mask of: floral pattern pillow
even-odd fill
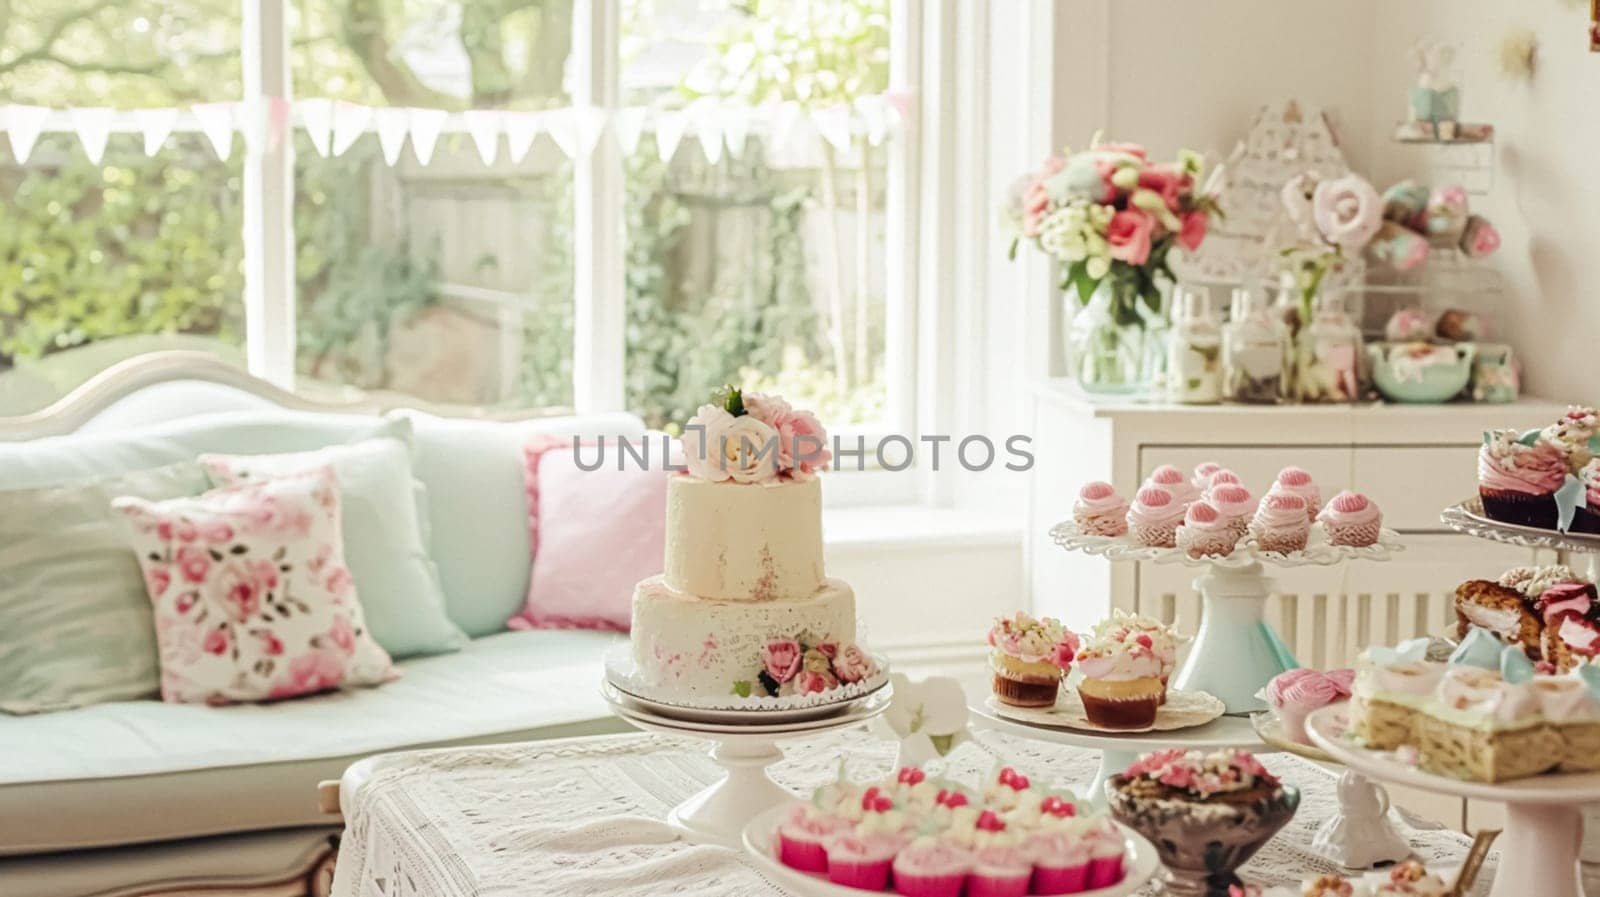
[[[378,684],[398,675],[389,656],[368,634],[352,577],[344,561],[340,525],[340,494],[333,469],[324,466],[306,473],[216,489],[197,497],[154,502],[123,496],[112,503],[129,522],[129,533],[153,606],[161,672],[161,696],[168,702],[217,704],[287,698],[352,685]]]

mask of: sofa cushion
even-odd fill
[[[111,510],[112,499],[126,495],[156,500],[200,494],[210,485],[204,471],[191,460],[172,465],[51,486],[0,492],[0,712],[25,713],[64,709],[93,703],[149,697],[158,693],[158,665],[150,602],[135,556],[127,544],[122,519]]]
[[[446,617],[438,572],[424,539],[418,500],[414,500],[412,468],[408,444],[396,438],[380,438],[310,451],[270,455],[201,455],[200,464],[221,484],[293,473],[329,464],[338,476],[342,512],[341,527],[345,557],[352,573],[366,622],[375,640],[395,659],[456,650],[466,643],[466,636]]]
[[[264,705],[244,704],[217,708],[146,701],[106,703],[52,714],[0,718],[0,849],[1,856],[326,823],[318,811],[314,786],[322,779],[337,779],[351,762],[376,753],[431,746],[502,742],[623,730],[599,696],[603,652],[619,637],[587,630],[509,632],[474,641],[460,652],[403,662],[403,679],[383,686]]]
[[[505,630],[506,621],[519,611],[526,597],[532,555],[528,540],[528,511],[523,488],[523,445],[533,436],[541,434],[639,438],[645,430],[636,416],[619,413],[547,418],[513,423],[433,417],[413,410],[395,413],[412,420],[414,471],[428,489],[432,547],[444,588],[448,615],[464,632],[475,637]]]

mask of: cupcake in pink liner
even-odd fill
[[[1208,461],[1200,464],[1195,467],[1190,480],[1191,485],[1201,494],[1210,487],[1210,477],[1216,472],[1223,469],[1218,463]]]
[[[1357,547],[1366,547],[1377,543],[1381,530],[1382,514],[1376,504],[1362,494],[1345,490],[1336,495],[1318,515],[1318,520],[1324,527],[1332,544]]]
[[[1349,691],[1323,672],[1307,669],[1294,669],[1278,675],[1269,682],[1266,688],[1268,703],[1277,713],[1287,737],[1296,743],[1309,744],[1310,740],[1305,729],[1305,719],[1310,712],[1340,701],[1348,697]]]
[[[828,879],[835,884],[871,891],[884,891],[888,886],[893,862],[903,843],[898,839],[876,835],[865,835],[852,832],[832,836],[826,843],[828,857],[827,872]]]
[[[796,804],[777,831],[779,861],[786,866],[810,873],[826,873],[828,866],[827,842],[831,837],[851,829],[851,823],[808,804]]]
[[[1089,823],[1080,821],[1077,831],[1053,830],[1039,830],[1030,835],[1028,846],[1034,864],[1029,893],[1036,895],[1062,895],[1079,893],[1088,889],[1091,843],[1086,836],[1089,829]]]
[[[1128,529],[1126,519],[1129,508],[1127,501],[1117,494],[1109,483],[1097,481],[1084,484],[1073,507],[1073,518],[1080,531],[1092,535],[1114,537],[1125,535]]]
[[[1124,869],[1126,848],[1122,833],[1107,817],[1089,834],[1090,858],[1088,885],[1091,890],[1109,887],[1121,881],[1125,873]]]
[[[1170,491],[1160,487],[1148,486],[1139,490],[1127,515],[1129,530],[1139,544],[1149,547],[1176,548],[1176,530],[1184,519],[1185,507]]]
[[[1250,530],[1253,534],[1259,547],[1264,551],[1286,553],[1303,551],[1307,545],[1312,519],[1307,513],[1306,500],[1299,495],[1291,492],[1270,492],[1261,502],[1250,524]]]
[[[1033,869],[1032,857],[1026,847],[1021,833],[1012,829],[994,811],[984,811],[977,820],[973,837],[973,865],[967,881],[966,897],[1023,897],[1027,895]]]
[[[1144,485],[1159,486],[1168,490],[1181,502],[1186,504],[1200,497],[1202,490],[1193,486],[1179,469],[1171,465],[1162,465],[1151,472]]]
[[[1205,500],[1219,511],[1232,528],[1237,539],[1245,537],[1250,522],[1257,509],[1257,502],[1248,489],[1239,484],[1223,482],[1213,486],[1206,494]]]
[[[1322,504],[1320,490],[1308,472],[1296,466],[1288,466],[1280,471],[1268,491],[1269,495],[1275,492],[1285,492],[1297,495],[1304,500],[1307,511],[1308,522],[1313,520]]]
[[[905,897],[959,897],[973,864],[972,853],[933,836],[923,836],[914,841],[897,855],[892,864],[894,891]]]
[[[1232,520],[1223,517],[1216,507],[1203,499],[1188,505],[1183,523],[1176,531],[1176,545],[1194,558],[1227,556],[1231,554],[1238,540],[1235,527]]]

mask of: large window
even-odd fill
[[[205,347],[315,394],[377,388],[454,406],[628,408],[656,426],[684,419],[713,387],[729,380],[779,390],[841,424],[904,422],[910,398],[890,383],[887,358],[905,356],[910,328],[890,285],[915,243],[894,200],[907,155],[899,140],[904,99],[891,92],[891,44],[914,33],[891,16],[889,0],[252,0],[264,11],[229,0],[58,3],[53,0],[13,0],[0,27],[0,121],[11,140],[0,160],[0,414],[39,407],[115,360],[160,347]]]

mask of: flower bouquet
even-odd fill
[[[1100,392],[1130,392],[1141,387],[1145,330],[1162,318],[1161,280],[1175,282],[1167,259],[1175,245],[1192,252],[1203,243],[1212,214],[1221,217],[1214,190],[1196,187],[1204,167],[1200,155],[1184,149],[1173,163],[1151,163],[1144,148],[1135,144],[1101,143],[1096,140],[1086,152],[1051,156],[1040,170],[1022,178],[1007,210],[1018,235],[1011,245],[1011,257],[1024,238],[1063,266],[1061,288],[1075,293],[1082,310],[1073,326],[1074,368],[1084,389]]]

